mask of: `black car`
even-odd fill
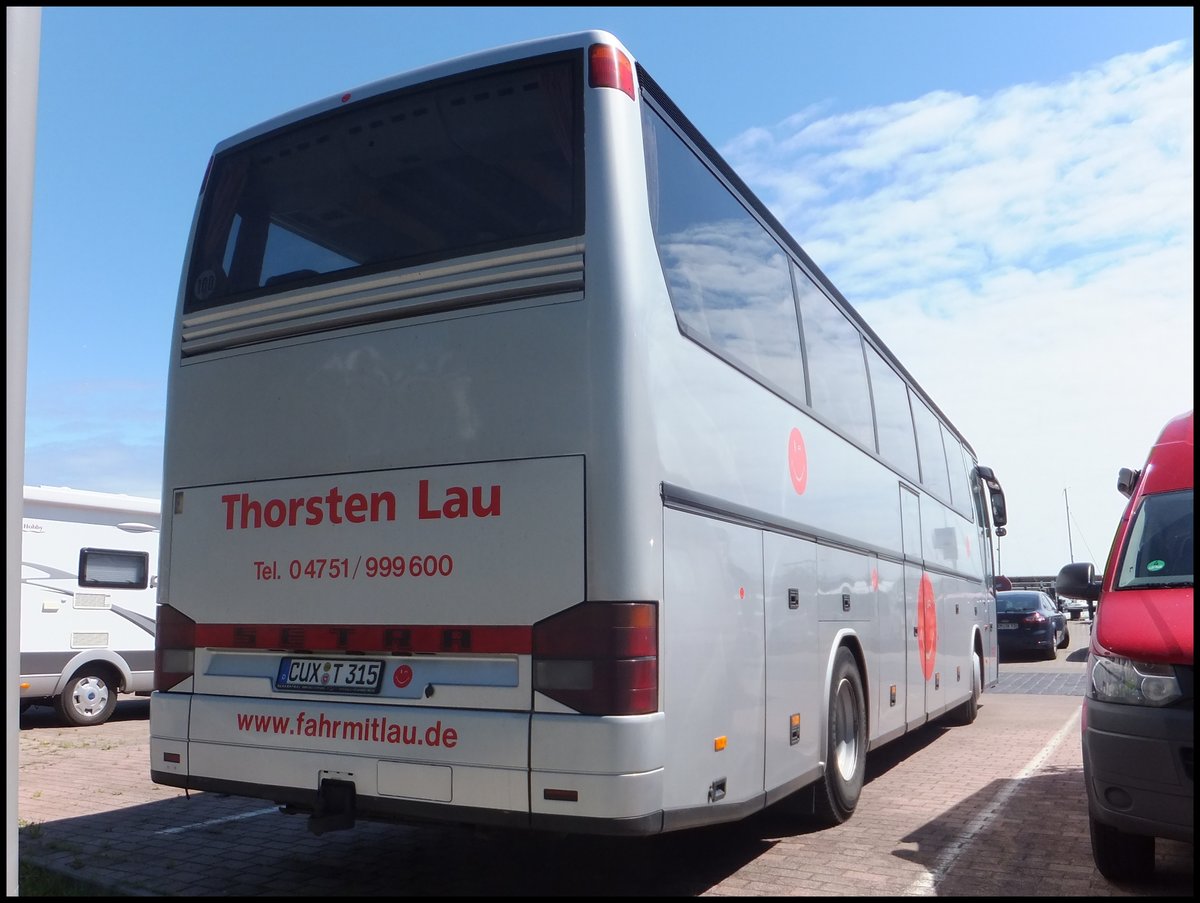
[[[1058,656],[1056,650],[1066,648],[1069,643],[1068,618],[1044,592],[1028,590],[999,591],[996,595],[999,653],[1030,652],[1042,651],[1048,659],[1054,659]]]

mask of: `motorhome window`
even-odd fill
[[[79,584],[83,587],[134,589],[144,589],[148,587],[149,575],[149,554],[145,552],[84,548],[80,550],[79,569]]]
[[[679,330],[785,397],[803,403],[805,395],[798,323],[786,255],[775,239],[669,125],[646,104],[644,120],[651,219]]]
[[[192,312],[267,293],[420,263],[579,235],[583,228],[581,65],[577,54],[542,59],[534,65],[502,67],[349,105],[317,120],[282,129],[216,155],[206,184],[187,281],[184,310]]]

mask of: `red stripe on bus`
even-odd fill
[[[257,649],[287,651],[342,651],[346,652],[531,654],[532,648],[532,627],[512,625],[494,626],[466,625],[355,625],[197,624],[195,628],[195,646],[205,648]]]

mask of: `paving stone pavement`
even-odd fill
[[[63,728],[49,709],[32,709],[21,717],[18,793],[19,857],[64,873],[90,879],[124,896],[179,896],[1194,896],[1193,846],[1158,840],[1156,875],[1141,886],[1117,886],[1102,879],[1091,860],[1079,738],[1083,659],[1077,649],[1055,662],[1001,662],[999,686],[985,693],[977,722],[965,728],[932,723],[869,754],[867,782],[857,813],[843,825],[820,830],[803,819],[770,809],[740,823],[648,838],[607,838],[360,822],[353,830],[313,836],[303,817],[285,817],[267,802],[163,787],[148,779],[148,700],[124,698],[113,721],[96,728]]]
[[[1078,674],[1064,673],[1030,672],[1001,670],[998,685],[988,692],[1028,695],[1062,695],[1083,697],[1087,679],[1081,670]]]

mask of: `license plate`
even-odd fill
[[[998,629],[1003,630],[1013,630],[1018,629],[1019,625],[1014,623],[998,623]]]
[[[277,690],[330,692],[360,694],[378,694],[381,686],[383,673],[383,662],[379,660],[286,657],[281,660],[274,685]]]

